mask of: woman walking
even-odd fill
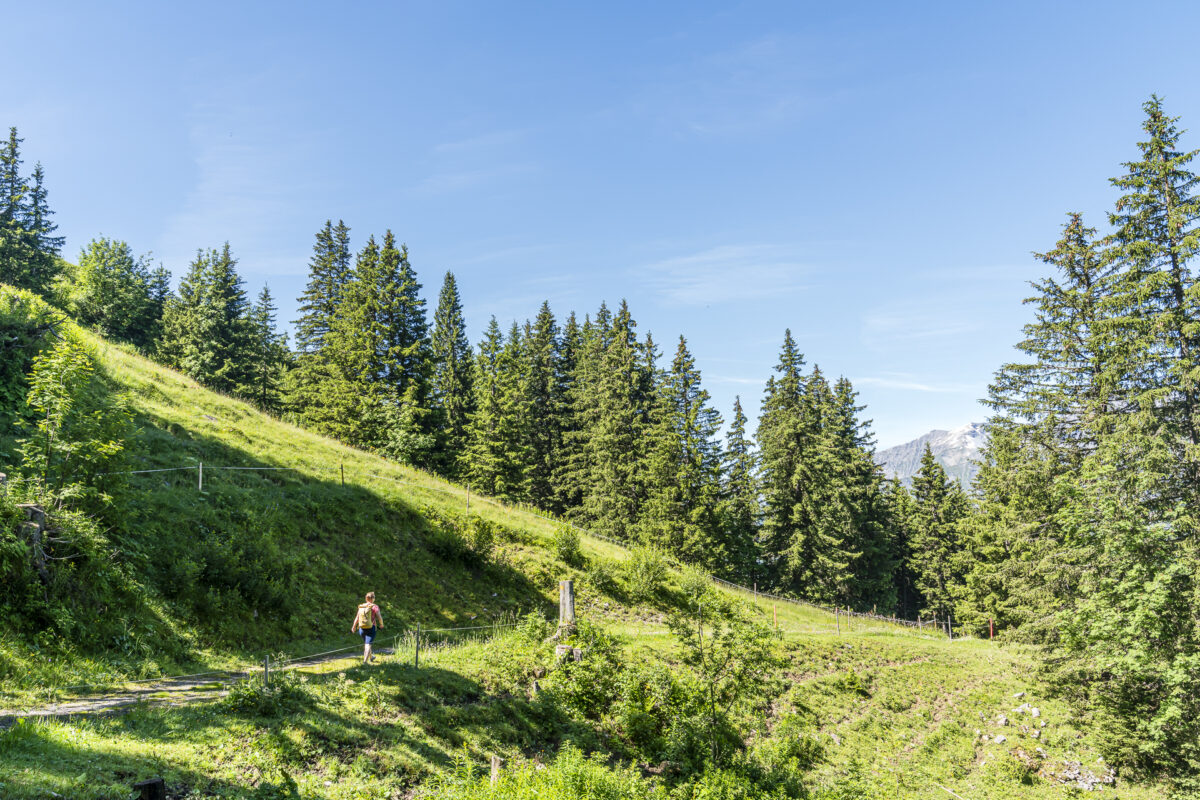
[[[351,632],[358,632],[363,639],[364,643],[363,661],[364,665],[373,659],[372,646],[378,630],[384,626],[379,606],[374,603],[375,597],[375,592],[368,592],[365,596],[366,602],[358,606],[352,623]]]

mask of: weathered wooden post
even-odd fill
[[[344,467],[344,463],[340,463],[339,465],[341,480],[341,486],[343,487],[345,486]]]
[[[992,618],[989,618],[989,641],[993,640],[994,636],[994,622]]]
[[[202,492],[203,488],[203,463],[199,461],[198,472],[198,491]]]
[[[165,783],[162,778],[152,778],[134,784],[133,789],[139,791],[139,800],[166,800],[167,796],[166,794]]]
[[[773,611],[774,627],[777,631],[778,627],[777,608],[777,604],[773,603]]]
[[[418,623],[416,627],[415,645],[414,654],[414,668],[419,670],[419,660],[421,636],[420,624]]]
[[[502,761],[498,756],[494,755],[491,758],[490,781],[490,785],[494,786],[498,783]]]
[[[840,636],[840,632],[841,634],[840,615],[839,609],[836,605],[834,609],[835,613],[835,622],[837,625],[837,631]]]
[[[569,635],[575,630],[575,616],[573,580],[562,580],[560,584],[560,597],[558,630],[560,634]]]
[[[269,655],[265,655],[263,664],[264,670],[264,688],[269,688],[270,685],[269,680]]]

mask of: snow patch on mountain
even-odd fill
[[[977,462],[981,448],[987,443],[987,434],[983,423],[969,423],[953,430],[935,430],[907,443],[876,452],[875,460],[883,469],[886,477],[895,477],[907,486],[911,485],[912,478],[919,470],[924,447],[928,444],[934,457],[945,469],[948,476],[959,480],[965,488],[969,488],[978,471]]]

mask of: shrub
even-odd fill
[[[667,572],[667,564],[665,554],[657,548],[645,546],[638,546],[633,549],[625,566],[630,592],[634,600],[641,602],[647,602],[655,598],[662,588]]]
[[[223,701],[225,707],[236,712],[252,715],[270,717],[294,711],[306,705],[311,698],[305,685],[307,678],[293,670],[272,671],[269,686],[264,686],[262,674],[254,674],[234,684]],[[279,661],[285,660],[280,656]]]
[[[693,603],[701,601],[712,591],[713,583],[709,574],[699,567],[689,564],[682,569],[680,579],[680,588],[687,599]]]
[[[597,591],[611,596],[617,592],[619,588],[617,576],[619,569],[617,563],[609,559],[597,557],[591,563],[585,576],[585,582]]]
[[[495,526],[489,521],[480,517],[470,517],[467,522],[465,538],[468,550],[473,561],[477,564],[483,564],[489,559],[494,548],[496,536]]]
[[[556,528],[554,535],[554,547],[557,557],[566,564],[570,566],[579,566],[582,562],[582,554],[579,531],[570,525],[561,525]]]

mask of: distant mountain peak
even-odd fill
[[[904,444],[878,451],[875,455],[875,460],[883,469],[886,477],[899,479],[906,486],[911,485],[912,478],[919,470],[924,448],[928,444],[934,457],[943,467],[950,477],[958,479],[965,488],[969,488],[978,471],[977,461],[981,449],[987,443],[987,435],[984,423],[972,422],[951,430],[934,430]]]

